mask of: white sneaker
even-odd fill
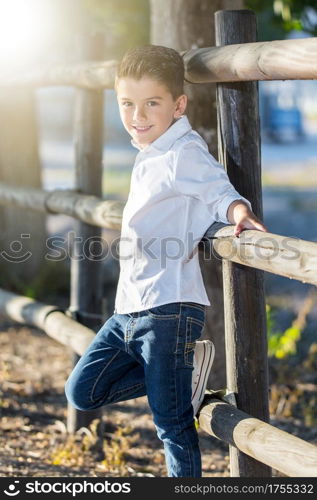
[[[194,360],[193,364],[194,368],[192,376],[192,404],[194,412],[194,416],[196,415],[200,407],[204,397],[209,374],[214,359],[215,351],[214,344],[209,340],[204,340],[202,341],[197,341],[196,344],[194,354]]]

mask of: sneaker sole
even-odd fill
[[[199,396],[198,397],[198,401],[202,401],[205,392],[209,374],[214,359],[215,351],[214,346],[215,345],[211,344],[211,348],[209,354],[209,356],[206,356],[206,346],[204,343],[204,356],[202,364],[202,368],[201,372],[203,372],[203,378],[200,378],[197,384],[197,386],[194,393],[192,397],[192,401],[196,396],[197,398],[197,391],[200,390]],[[199,409],[199,407],[198,407],[196,413],[195,411],[195,415]],[[200,388],[200,384],[202,384],[201,386]]]

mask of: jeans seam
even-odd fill
[[[188,347],[191,342],[191,318],[187,317],[186,320],[186,328],[185,337],[184,356],[184,362],[186,366],[192,366],[188,361]]]
[[[169,304],[164,304],[161,306],[154,306],[147,309],[146,312],[148,315],[149,316],[156,319],[177,319],[180,317],[181,313],[181,303],[180,303],[178,308],[178,312],[177,313],[163,314],[156,314],[151,312],[151,309],[154,309],[158,307],[164,307],[162,306],[167,305]]]
[[[149,311],[147,311],[149,316],[155,319],[160,319],[158,320],[164,319],[176,319],[180,317],[180,315],[178,314],[161,315],[157,315],[152,313]]]
[[[203,312],[205,312],[205,307],[203,306],[199,306],[198,304],[194,304],[190,303],[191,304],[187,305],[189,303],[182,303],[182,306],[186,307],[190,307],[191,309],[191,307],[199,310]]]
[[[193,450],[193,446],[190,440],[188,438],[187,442],[188,454],[190,473],[190,477],[192,477],[194,472],[197,472],[192,468],[194,467],[195,469],[195,462],[192,463],[191,457],[194,455]],[[190,331],[190,341],[192,340],[192,336],[191,327],[193,320],[200,323],[200,321],[195,318],[193,318],[189,316],[187,316],[186,321],[186,339],[184,357],[185,355],[185,365],[193,367],[191,366],[193,365],[187,362],[186,361],[186,347],[188,338],[187,337],[187,322],[188,320]],[[195,342],[189,342],[192,344],[196,344],[196,340]],[[194,419],[193,417],[193,421],[194,423]]]
[[[96,400],[93,397],[94,392],[97,384],[105,371],[110,365],[113,361],[118,355],[120,353],[120,349],[117,350],[117,351],[112,357],[101,371],[98,376],[94,383],[90,394],[90,398],[91,402],[95,403]]]
[[[189,471],[189,477],[193,476],[192,475],[191,452],[190,454],[189,448],[191,447],[189,441],[187,441],[187,446],[188,460],[190,473]],[[178,409],[177,389],[176,385],[176,381],[177,377],[176,378],[177,366],[177,356],[175,356],[175,389],[176,405],[176,409]],[[181,314],[178,322],[177,337],[177,345],[178,347],[179,333],[179,332],[182,316]],[[180,434],[180,428],[179,413],[180,412],[176,411],[177,415],[178,427],[178,431]]]
[[[174,388],[176,403],[176,411],[178,426],[178,434],[180,434],[180,426],[179,417],[178,406],[177,387],[177,379],[176,375],[177,371],[177,354],[175,357],[175,365],[174,384]],[[180,315],[178,323],[177,333],[177,337],[176,352],[178,351],[179,337],[179,332],[182,316]]]
[[[192,323],[196,323],[199,326],[203,328],[205,324],[205,322],[197,318],[189,317],[188,318]]]
[[[140,384],[136,384],[133,386],[117,391],[111,395],[112,397],[127,392],[131,391],[132,389],[135,390],[137,388],[145,387],[143,383],[138,383]]]

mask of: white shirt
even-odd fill
[[[226,171],[209,152],[207,145],[198,133],[192,129],[186,116],[182,116],[157,139],[138,152],[132,172],[129,196],[123,211],[121,235],[119,248],[120,272],[115,301],[115,312],[121,314],[137,312],[168,303],[186,301],[210,305],[201,274],[197,245],[210,225],[215,221],[230,223],[226,216],[229,205],[235,200],[241,199],[251,207],[250,203],[237,192],[229,181]],[[134,146],[140,149],[135,142],[131,141]]]

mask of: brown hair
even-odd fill
[[[173,99],[177,99],[180,95],[184,94],[184,64],[181,55],[174,49],[162,46],[154,45],[145,45],[129,49],[123,57],[117,69],[115,83],[115,89],[119,79],[127,77],[133,78],[138,80],[145,76],[149,77],[165,85],[172,95]]]

